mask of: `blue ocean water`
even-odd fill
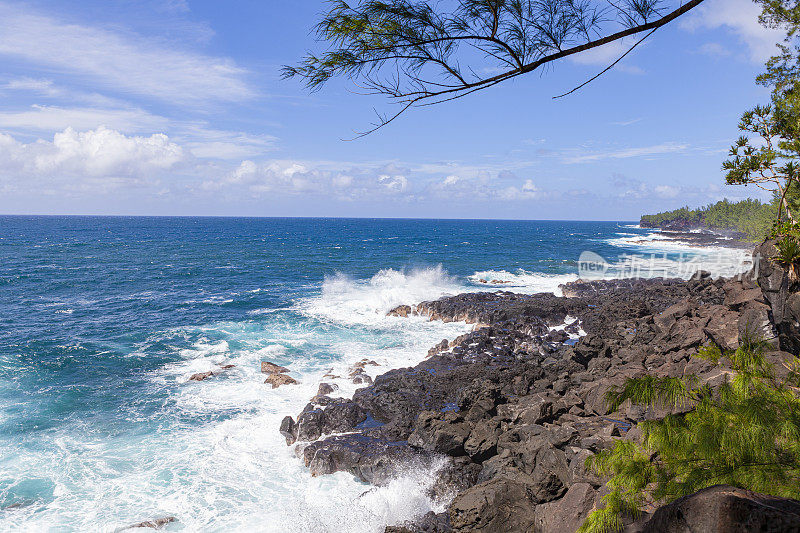
[[[0,217],[0,530],[55,531],[114,531],[126,525],[164,516],[176,516],[169,531],[376,531],[444,504],[429,501],[424,492],[430,476],[416,471],[386,487],[370,490],[344,474],[312,479],[276,431],[282,416],[298,413],[328,371],[344,376],[348,366],[366,356],[380,363],[371,373],[419,362],[432,344],[470,330],[467,324],[443,324],[384,316],[391,307],[469,290],[557,291],[557,284],[577,279],[577,258],[586,249],[610,259],[631,252],[661,252],[669,265],[710,251],[684,246],[625,222],[603,222],[95,217]],[[258,367],[263,359],[287,366],[300,385],[270,389]],[[188,381],[190,374],[211,370],[219,373],[203,382]],[[339,379],[340,394],[351,394],[356,386]],[[221,372],[223,363],[236,366]]]

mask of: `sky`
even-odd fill
[[[338,80],[311,94],[297,80],[281,80],[280,66],[298,62],[308,49],[319,50],[311,29],[326,5],[323,0],[280,1],[276,0],[111,0],[0,2],[0,214],[41,214],[386,217],[605,220],[637,220],[641,214],[757,195],[753,190],[725,185],[721,165],[737,132],[740,113],[768,99],[768,91],[754,82],[782,35],[757,24],[758,7],[749,0],[707,0],[690,13],[658,31],[609,72],[570,97],[552,99],[599,72],[626,50],[615,43],[451,103],[413,110],[378,132],[357,140],[347,140],[374,121],[374,110],[392,111],[382,98],[360,95],[350,81]]]

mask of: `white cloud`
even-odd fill
[[[783,39],[785,33],[778,29],[765,28],[757,21],[761,10],[760,6],[751,0],[707,0],[695,9],[681,23],[683,28],[689,30],[726,28],[730,30],[748,47],[749,59],[757,63],[762,63],[777,52],[775,44]],[[705,53],[711,50],[706,49]]]
[[[48,96],[53,96],[58,94],[59,92],[54,86],[54,81],[47,79],[40,79],[28,77],[23,77],[10,80],[4,84],[0,85],[0,89],[31,92]]]
[[[391,176],[385,174],[378,177],[378,182],[388,190],[392,192],[400,193],[405,191],[409,186],[408,180],[405,176],[399,175],[395,175]]]
[[[69,23],[35,13],[28,6],[0,3],[0,55],[84,77],[94,83],[173,103],[200,104],[217,101],[239,101],[252,97],[254,93],[244,80],[245,71],[229,59],[214,57],[176,48],[168,44],[134,34],[116,32],[101,28]]]
[[[680,189],[676,187],[668,185],[659,185],[654,188],[654,192],[659,196],[665,198],[673,198],[678,196],[680,192]]]
[[[93,129],[103,125],[113,129],[125,131],[148,131],[165,129],[169,123],[168,119],[147,112],[137,108],[123,108],[115,109],[84,107],[77,107],[67,108],[52,106],[33,105],[28,110],[12,112],[0,112],[0,127],[8,129],[18,129],[30,131],[61,131],[69,127],[80,130]]]
[[[187,161],[187,156],[184,150],[163,134],[155,134],[148,137],[130,137],[110,129],[102,127],[95,130],[80,132],[70,128],[54,135],[52,142],[41,140],[25,144],[6,134],[0,134],[0,172],[7,177],[13,177],[18,182],[23,182],[25,178],[42,178],[53,181],[67,177],[74,181],[80,181],[86,178],[119,180],[124,179],[140,180],[149,178],[160,171],[174,170],[178,165]]]
[[[585,65],[599,65],[606,66],[616,60],[630,48],[635,42],[630,42],[624,40],[616,40],[602,46],[598,47],[570,56],[570,60],[575,63]]]
[[[527,179],[519,188],[515,187],[509,187],[495,191],[494,195],[499,198],[505,200],[523,200],[536,199],[542,197],[543,193],[535,185],[531,179]]]
[[[275,149],[276,137],[264,134],[260,135],[253,135],[243,132],[219,130],[209,128],[204,124],[193,124],[183,127],[178,125],[176,129],[178,130],[177,139],[185,139],[185,145],[196,157],[222,159],[240,159],[259,156]]]
[[[685,151],[689,146],[688,144],[670,142],[657,145],[604,152],[599,152],[570,156],[565,159],[565,163],[583,163],[608,159],[624,159],[628,158],[648,156]]]
[[[635,124],[641,121],[643,119],[641,118],[634,118],[636,119],[632,119],[623,121],[619,121],[611,122],[611,125],[619,126],[623,127]]]
[[[640,37],[616,40],[602,46],[569,56],[569,60],[575,64],[605,67],[610,65],[628,52]],[[643,74],[644,70],[637,66],[626,63],[635,52],[631,52],[624,60],[613,67],[615,70],[625,72],[632,74]],[[644,43],[638,45],[637,50],[646,44]]]

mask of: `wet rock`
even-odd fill
[[[389,526],[385,528],[385,533],[449,533],[451,529],[449,521],[449,517],[447,513],[435,513],[431,511],[415,522],[397,526]]]
[[[313,441],[326,434],[350,431],[367,419],[367,412],[357,404],[349,400],[341,398],[330,399],[326,398],[325,405],[308,404],[297,420],[297,439],[304,441]]]
[[[326,383],[322,382],[324,383],[320,383],[317,392],[317,396],[323,396],[328,395],[338,390],[338,385]]]
[[[449,343],[447,339],[443,339],[442,341],[434,346],[428,350],[428,357],[431,357],[449,349]]]
[[[644,526],[642,533],[691,533],[701,531],[705,533],[738,533],[755,532],[774,533],[800,531],[800,501],[759,494],[727,485],[717,485],[679,499],[658,509]]]
[[[394,316],[406,318],[412,313],[412,308],[407,305],[401,305],[394,308],[387,313],[387,316]]]
[[[189,380],[192,381],[202,381],[214,375],[214,372],[210,371],[206,371],[208,372],[196,373],[190,376]]]
[[[122,531],[130,529],[145,528],[149,528],[158,530],[162,529],[169,524],[177,521],[177,518],[173,516],[165,516],[167,517],[162,517],[137,523],[120,529],[117,531]]]
[[[373,383],[373,379],[365,373],[362,373],[357,375],[352,378],[352,382],[355,384],[364,384],[369,385]]]
[[[284,437],[286,441],[287,445],[293,444],[297,441],[298,435],[298,427],[294,419],[290,416],[287,416],[282,420],[279,431]]]
[[[377,436],[360,433],[333,436],[310,444],[302,450],[302,457],[313,476],[343,471],[352,474],[362,481],[376,485],[383,485],[402,472],[414,467],[423,468],[431,464],[432,457],[411,448],[404,442],[392,442]]]
[[[261,372],[267,374],[279,374],[289,372],[289,369],[286,368],[267,361],[261,361]]]
[[[271,384],[273,389],[283,385],[295,384],[299,383],[295,379],[285,374],[273,373],[266,378],[264,382],[266,384]]]

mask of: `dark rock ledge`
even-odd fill
[[[430,494],[449,506],[446,513],[425,515],[416,522],[387,527],[386,532],[574,532],[605,493],[604,481],[583,469],[586,458],[613,445],[615,440],[637,438],[636,422],[666,414],[624,404],[618,412],[607,413],[603,396],[609,387],[646,372],[669,377],[693,372],[711,384],[724,378],[718,368],[690,355],[701,345],[713,342],[726,349],[736,348],[740,330],[746,323],[758,325],[770,339],[777,335],[771,319],[784,280],[771,270],[769,301],[752,280],[716,280],[700,273],[691,281],[662,280],[577,283],[563,287],[570,298],[542,294],[522,295],[506,292],[465,294],[396,309],[395,316],[426,315],[433,320],[465,320],[476,325],[475,331],[431,348],[428,358],[416,366],[389,371],[347,400],[318,394],[296,419],[287,416],[279,429],[315,476],[345,470],[365,482],[381,485],[407,468],[428,467],[437,477]],[[706,512],[706,523],[734,507],[757,522],[756,513],[794,512],[788,523],[797,525],[798,502],[782,503],[723,487],[672,504],[629,525],[629,531],[700,531],[680,525],[677,517]],[[781,359],[792,355],[779,350],[777,339],[770,358]],[[797,322],[783,318],[779,329],[790,332]],[[578,342],[570,342],[579,326],[587,333]],[[431,468],[444,455],[448,459],[446,468]],[[703,531],[745,531],[702,526]],[[562,326],[569,315],[580,322]],[[768,531],[800,531],[774,528]]]

